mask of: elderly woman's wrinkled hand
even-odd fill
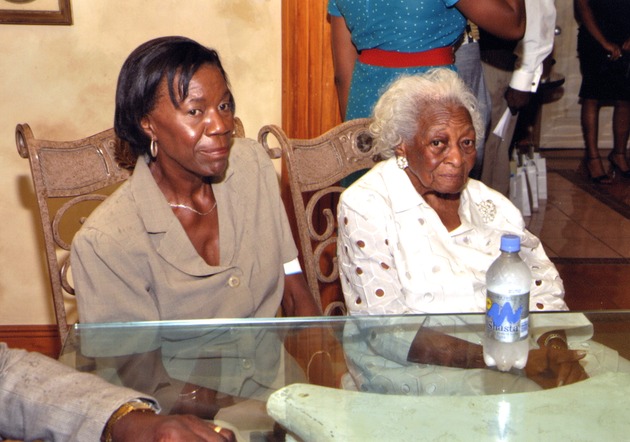
[[[557,387],[574,383],[589,378],[579,361],[586,356],[586,352],[559,348],[544,347],[530,351],[527,364],[525,370],[527,377],[534,381],[544,389]]]

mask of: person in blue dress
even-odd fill
[[[328,11],[331,21],[331,31],[335,82],[339,98],[341,116],[344,121],[371,116],[372,108],[383,90],[401,74],[421,74],[433,67],[442,66],[454,69],[454,48],[464,35],[468,18],[479,26],[500,37],[508,39],[521,39],[525,29],[525,12],[523,0],[393,0],[388,2],[367,0],[328,0]],[[340,185],[347,187],[365,172],[360,170],[342,180]]]
[[[498,36],[510,39],[520,39],[526,27],[523,0],[396,0],[387,2],[367,0],[329,0],[328,10],[331,20],[332,43],[334,68],[342,118],[348,120],[370,116],[373,106],[383,89],[394,79],[403,73],[410,74],[422,73],[435,66],[447,66],[454,69],[453,47],[466,29],[466,16],[481,27]]]

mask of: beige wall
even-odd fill
[[[0,25],[0,190],[0,214],[2,221],[0,231],[0,324],[54,324],[37,210],[30,180],[28,161],[19,157],[15,148],[14,129],[17,123],[29,123],[36,137],[50,139],[70,139],[81,138],[112,126],[115,84],[119,68],[130,51],[145,40],[164,35],[185,35],[218,50],[230,78],[237,105],[237,114],[244,121],[247,136],[254,137],[261,125],[270,123],[281,124],[281,0],[72,0],[74,26]]]

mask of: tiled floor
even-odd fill
[[[571,150],[542,151],[547,160],[548,180],[548,200],[541,203],[539,210],[527,219],[530,230],[541,238],[546,251],[557,266],[565,285],[567,305],[573,310],[630,309],[630,180],[617,176],[613,185],[596,185],[590,182],[580,165],[581,151]]]

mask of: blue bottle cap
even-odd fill
[[[520,237],[516,235],[512,234],[506,234],[501,236],[501,243],[500,250],[507,252],[520,252]]]

